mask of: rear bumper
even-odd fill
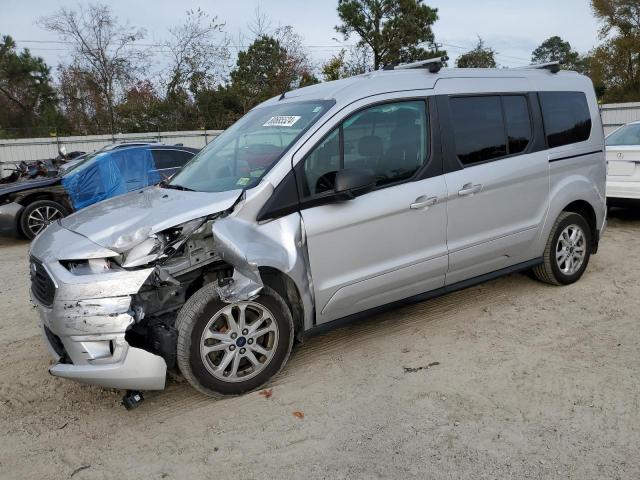
[[[24,207],[17,203],[13,202],[0,206],[0,235],[7,236],[17,236],[19,231],[18,226],[18,222],[21,213]]]
[[[607,198],[614,198],[629,199],[640,200],[640,182],[628,181],[621,181],[607,180],[606,189]]]

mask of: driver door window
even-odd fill
[[[338,170],[359,168],[372,170],[376,177],[376,186],[380,187],[410,179],[425,163],[428,151],[427,136],[427,115],[424,101],[404,101],[374,106],[356,113],[347,119],[327,136],[305,159],[303,193],[304,197],[313,197],[333,190],[335,175]]]

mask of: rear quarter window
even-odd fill
[[[540,92],[539,95],[544,124],[548,147],[552,148],[580,142],[588,140],[590,136],[592,125],[591,117],[586,96],[583,92]]]

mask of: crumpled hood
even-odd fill
[[[124,235],[131,235],[137,232],[155,233],[187,221],[226,210],[233,206],[242,193],[242,189],[224,192],[195,192],[175,190],[155,186],[109,199],[83,209],[60,221],[64,228],[84,236],[93,242],[106,248],[113,248],[118,238]]]

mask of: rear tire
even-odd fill
[[[558,217],[551,230],[543,255],[543,263],[533,268],[533,272],[536,278],[543,282],[555,285],[567,285],[575,282],[580,279],[588,265],[592,249],[591,240],[591,230],[587,221],[579,214],[572,212],[562,212]]]
[[[249,302],[225,303],[220,300],[213,282],[201,288],[187,301],[178,314],[175,327],[178,331],[177,358],[178,367],[185,378],[195,389],[209,396],[239,395],[257,389],[279,372],[288,359],[293,345],[294,333],[293,320],[288,306],[279,294],[265,285],[257,298]]]
[[[57,202],[50,200],[38,200],[26,206],[22,213],[20,220],[21,231],[27,239],[32,240],[51,223],[57,220],[67,216],[69,212],[66,207]]]

